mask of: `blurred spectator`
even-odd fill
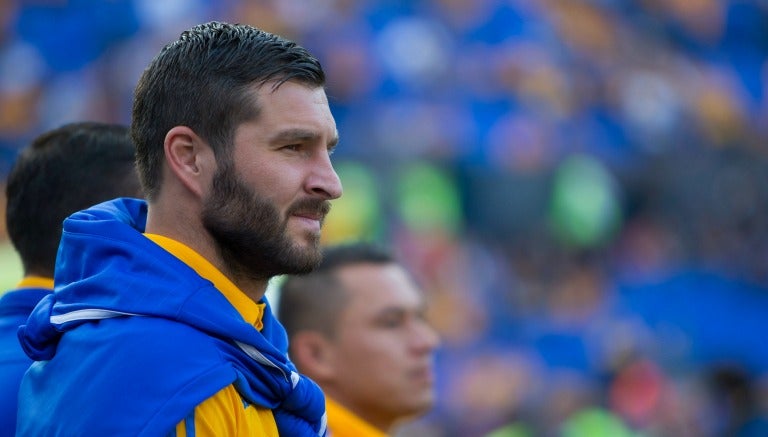
[[[425,318],[426,309],[424,297],[408,273],[389,252],[374,245],[358,242],[326,247],[321,264],[311,273],[287,276],[280,288],[278,317],[285,327],[289,341],[289,352],[298,369],[318,383],[325,393],[329,433],[337,437],[389,436],[405,422],[413,420],[431,409],[435,401],[434,384],[434,353],[440,339]]]
[[[8,178],[6,190],[7,208],[4,215],[10,238],[23,264],[24,278],[0,297],[0,400],[0,435],[12,435],[16,427],[16,407],[20,381],[32,361],[22,349],[17,336],[19,326],[24,324],[38,302],[53,292],[55,263],[64,219],[76,212],[96,204],[122,196],[137,197],[141,195],[139,179],[134,167],[134,146],[127,126],[88,122],[66,124],[40,135],[21,152]]]

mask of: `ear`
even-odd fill
[[[198,197],[202,197],[215,170],[215,158],[209,145],[190,128],[186,126],[175,126],[167,132],[164,142],[164,154],[170,170],[183,185],[191,192]]]
[[[335,367],[333,357],[333,344],[324,336],[318,332],[314,331],[302,331],[295,334],[290,341],[290,345],[291,359],[300,371],[316,381],[320,383],[334,379],[335,375]]]

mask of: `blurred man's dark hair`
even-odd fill
[[[94,122],[79,122],[65,125],[40,135],[17,158],[7,180],[6,191],[7,203],[6,218],[8,233],[12,243],[20,256],[26,276],[31,275],[53,277],[56,255],[64,219],[71,214],[103,201],[118,197],[135,197],[140,195],[140,188],[134,166],[134,149],[127,126]]]
[[[289,276],[281,286],[280,299],[278,307],[278,316],[290,339],[295,333],[305,330],[319,331],[333,338],[335,324],[334,320],[349,299],[337,276],[338,269],[348,266],[362,264],[384,265],[397,262],[393,254],[383,247],[374,244],[362,242],[355,242],[325,248],[321,263],[310,274]]]

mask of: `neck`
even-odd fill
[[[355,414],[367,423],[383,433],[387,435],[392,435],[392,431],[394,428],[394,420],[383,417],[376,415],[364,415],[357,411],[353,411],[354,415]]]
[[[258,302],[265,294],[269,282],[269,278],[264,279],[260,278],[251,278],[244,274],[239,274],[228,267],[226,264],[222,267],[217,266],[223,274],[229,278],[236,286],[255,302]]]

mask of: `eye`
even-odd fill
[[[427,315],[427,310],[426,308],[422,308],[417,311],[416,316],[420,321],[428,322],[429,321]]]
[[[296,152],[301,150],[302,146],[301,144],[291,144],[282,147],[283,150],[287,150]]]
[[[379,318],[378,322],[381,327],[388,328],[397,328],[403,325],[405,321],[405,315],[398,313],[390,313],[386,314]]]

